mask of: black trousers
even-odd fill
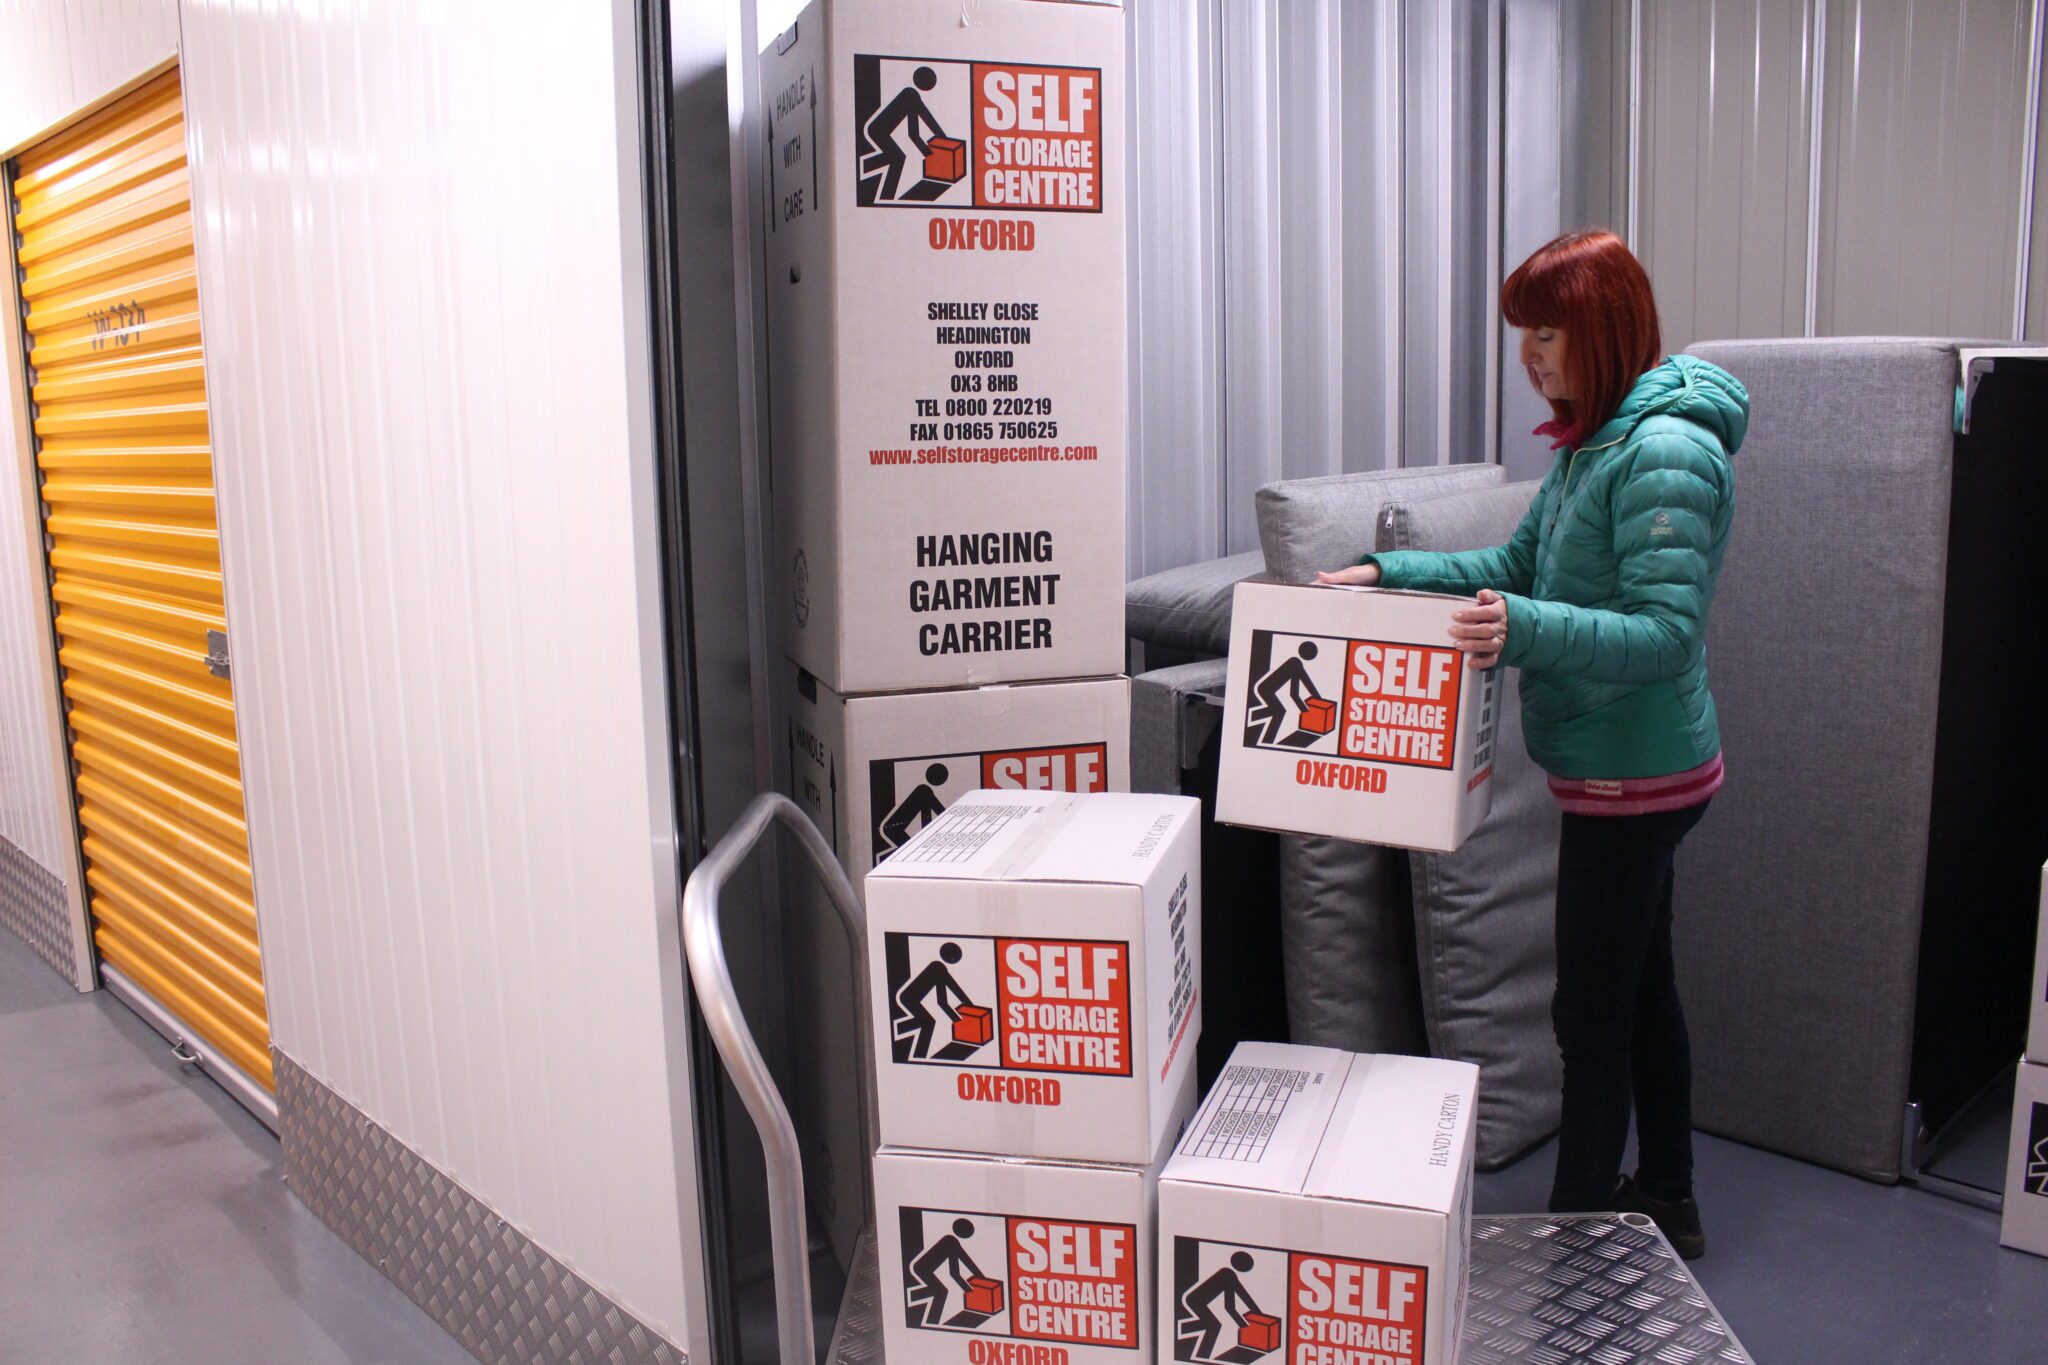
[[[1553,1212],[1603,1211],[1612,1207],[1633,1105],[1638,1139],[1638,1182],[1653,1199],[1675,1200],[1692,1197],[1691,1064],[1688,1034],[1677,988],[1672,945],[1673,860],[1680,843],[1706,811],[1705,802],[1679,811],[1632,816],[1563,815],[1556,906],[1558,980],[1552,1013],[1563,1062],[1562,1124],[1550,1207]]]

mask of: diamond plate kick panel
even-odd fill
[[[486,1365],[687,1365],[687,1355],[615,1304],[279,1051],[274,1051],[283,1155],[288,1185],[317,1215]]]

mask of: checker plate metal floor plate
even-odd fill
[[[1500,1365],[1503,1361],[1553,1365],[1754,1365],[1683,1263],[1653,1226],[1634,1217],[1535,1215],[1472,1219],[1472,1265],[1461,1365]],[[872,1238],[862,1237],[828,1356],[829,1365],[882,1365],[881,1308]]]

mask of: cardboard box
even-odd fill
[[[769,110],[768,367],[775,536],[772,585],[792,657],[841,694],[1112,674],[1123,668],[1127,391],[1123,10],[1118,5],[1057,0],[976,0],[968,23],[955,0],[818,1],[763,54],[761,80]],[[913,133],[960,143],[958,178],[928,174]]]
[[[1193,1101],[1193,1057],[1200,1030],[1199,806],[1193,799],[1169,796],[986,791],[966,795],[868,876],[867,893],[872,1028],[882,1143],[910,1147],[1145,1164],[1177,1128]],[[964,1006],[990,1008],[995,1036],[982,1046],[948,1041],[945,1023]]]
[[[1235,592],[1216,819],[1228,823],[1433,851],[1454,851],[1490,810],[1498,669],[1472,670],[1447,637],[1452,613],[1474,603],[1470,598],[1414,592],[1241,582]]]
[[[825,832],[858,889],[869,870],[968,791],[982,787],[1118,793],[1129,789],[1130,683],[1121,677],[1065,682],[845,697],[800,668],[791,667],[789,750],[793,797]]]
[[[923,170],[925,178],[932,181],[957,182],[966,175],[966,144],[958,138],[936,137],[930,140],[929,149],[925,156]]]
[[[2017,1068],[2007,1174],[2005,1184],[2000,1238],[2002,1245],[2048,1257],[2048,1067],[2024,1061]]]
[[[1160,1179],[1160,1358],[1197,1365],[1246,1365],[1270,1355],[1274,1364],[1369,1361],[1371,1365],[1455,1365],[1466,1290],[1477,1068],[1464,1063],[1265,1043],[1241,1043],[1190,1123]],[[1270,1331],[1249,1330],[1259,1320],[1277,1320]],[[1231,1330],[1242,1313],[1246,1330]]]
[[[1126,791],[1129,785],[1130,682],[1119,678],[843,698],[794,665],[786,666],[791,795],[824,831],[859,893],[872,866],[966,792],[980,786]],[[844,1079],[857,1074],[855,1049],[869,1045],[856,1020],[854,981],[861,970],[811,872],[791,862],[784,886],[791,907],[793,1030],[797,1048],[813,1062],[799,1069],[791,1108],[803,1145],[808,1180],[836,1251],[849,1255],[867,1203],[861,1181],[869,1146],[859,1129],[856,1095]]]
[[[2032,994],[2028,1037],[2025,1056],[2028,1060],[2048,1066],[2048,867],[2043,867],[2040,897],[2040,911],[2031,990]]]
[[[1129,1365],[1151,1359],[1154,1275],[1153,1239],[1158,1167],[1040,1161],[884,1147],[875,1156],[883,1348],[890,1365],[965,1365],[973,1361],[1087,1365]]]

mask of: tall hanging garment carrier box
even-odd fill
[[[865,887],[880,1137],[884,1145],[1148,1165],[1193,1103],[1193,1054],[1200,1030],[1199,805],[1194,799],[1155,795],[982,791],[967,794],[870,874]]]
[[[1209,1365],[1455,1365],[1465,1311],[1477,1068],[1465,1063],[1266,1043],[1240,1044],[1169,1159],[1159,1185],[1159,1359]]]
[[[776,551],[772,582],[793,659],[841,695],[1115,674],[1123,668],[1127,390],[1123,11],[1119,5],[1053,0],[816,0],[761,58],[771,144],[767,308]]]
[[[1452,613],[1475,604],[1472,598],[1408,591],[1241,582],[1235,590],[1215,818],[1225,823],[1439,852],[1454,851],[1490,811],[1499,670],[1472,670],[1448,637]]]
[[[1154,1230],[1159,1164],[1123,1166],[885,1148],[875,1156],[879,1263],[884,1345],[889,1365],[1140,1365],[1153,1356]]]

